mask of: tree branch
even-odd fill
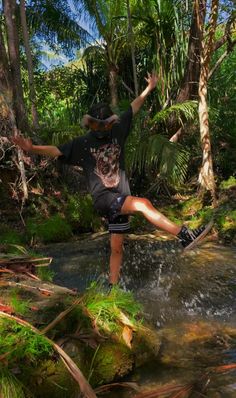
[[[224,45],[230,37],[231,35],[231,27],[236,20],[236,14],[232,14],[229,18],[226,24],[225,29],[224,35],[217,41],[215,42],[213,51],[215,51]]]
[[[208,77],[208,79],[210,79],[217,69],[222,63],[226,57],[227,57],[230,52],[232,52],[233,48],[236,44],[236,40],[230,42],[230,45],[224,53],[222,54],[213,67],[210,71]]]

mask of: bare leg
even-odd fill
[[[181,231],[181,227],[176,224],[172,222],[161,213],[155,209],[149,200],[145,198],[140,198],[131,196],[127,196],[121,210],[121,214],[131,214],[137,212],[141,212],[145,217],[149,221],[157,227],[161,229],[174,235],[176,235]]]
[[[111,254],[110,257],[110,272],[109,281],[112,285],[118,283],[123,256],[123,248],[124,234],[118,234],[112,233],[110,237]]]

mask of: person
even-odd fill
[[[125,235],[129,230],[129,215],[140,211],[147,220],[157,227],[177,237],[180,241],[183,247],[190,247],[198,240],[205,236],[208,230],[205,226],[192,230],[183,225],[181,227],[171,221],[156,209],[147,198],[137,197],[132,196],[125,170],[125,142],[130,131],[133,116],[137,114],[147,97],[157,85],[157,75],[153,73],[146,76],[147,85],[143,92],[131,103],[127,111],[121,114],[120,118],[112,112],[111,108],[105,103],[94,104],[83,118],[81,123],[90,130],[85,135],[78,137],[62,145],[56,146],[45,146],[33,145],[31,140],[19,136],[12,138],[13,142],[25,151],[60,159],[64,162],[71,165],[78,165],[82,167],[88,182],[89,190],[92,196],[95,209],[108,219],[108,229],[110,233],[110,264],[109,281],[110,285],[118,284],[123,256],[123,244]]]

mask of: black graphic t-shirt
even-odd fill
[[[124,144],[131,128],[132,116],[132,109],[130,106],[129,109],[121,115],[119,123],[115,123],[110,131],[104,133],[104,137],[101,138],[101,133],[92,131],[83,136],[76,138],[65,144],[57,147],[64,154],[58,158],[67,164],[76,165],[82,167],[88,182],[89,190],[92,195],[95,207],[101,214],[106,215],[109,211],[111,203],[120,195],[130,195],[129,183],[125,171]]]

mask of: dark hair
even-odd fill
[[[109,105],[105,103],[100,102],[100,103],[95,104],[89,109],[88,114],[93,117],[95,118],[104,120],[114,114]]]

